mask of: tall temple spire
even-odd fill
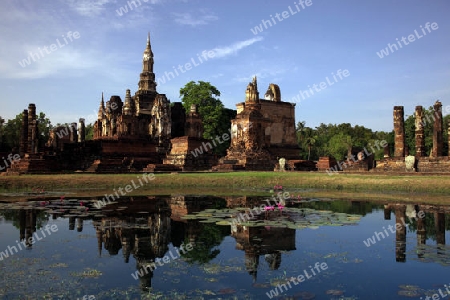
[[[148,33],[147,40],[146,48],[143,54],[143,70],[140,76],[140,80],[138,85],[140,91],[151,91],[156,92],[155,74],[153,72],[153,63],[154,65],[153,53],[151,47],[150,37],[150,33]]]
[[[99,108],[98,115],[98,119],[102,119],[104,115],[105,110],[105,106],[103,92],[102,93],[101,102]]]
[[[144,51],[143,57],[144,65],[144,71],[154,72],[153,71],[153,53],[151,49],[150,37],[150,33],[148,33],[147,39],[147,43],[146,48]],[[151,61],[151,65],[149,64],[147,64],[148,68],[149,66],[150,68],[146,70],[145,66],[146,68],[145,62],[147,61]]]

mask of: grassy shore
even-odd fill
[[[247,172],[213,173],[188,173],[156,174],[154,180],[140,186],[137,178],[143,174],[85,174],[81,173],[73,174],[0,176],[0,200],[25,200],[23,194],[35,191],[44,191],[51,194],[68,194],[76,196],[99,196],[113,193],[114,189],[123,189],[133,181],[140,188],[134,189],[126,195],[188,194],[237,195],[267,195],[268,191],[275,185],[282,185],[285,191],[289,191],[293,195],[300,195],[304,197],[321,197],[337,199],[350,199],[415,202],[442,204],[450,204],[450,176],[444,175],[391,175],[387,174],[377,175],[368,173],[358,174],[336,174],[331,176],[325,173],[311,172]]]

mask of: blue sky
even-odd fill
[[[298,1],[243,1],[135,0],[136,5],[124,0],[62,0],[44,1],[2,0],[0,15],[0,84],[2,88],[0,116],[9,120],[33,103],[50,118],[53,124],[77,121],[80,116],[93,123],[103,91],[107,100],[112,95],[118,95],[124,100],[126,89],[130,89],[132,94],[136,91],[148,32],[150,32],[155,62],[154,69],[157,79],[173,71],[173,67],[195,61],[190,70],[178,71],[178,76],[158,85],[157,92],[165,94],[173,102],[179,101],[179,89],[192,80],[209,81],[221,91],[221,99],[225,106],[234,109],[236,103],[244,101],[246,86],[253,76],[257,75],[260,94],[262,98],[270,83],[279,84],[283,101],[296,102],[296,121],[306,121],[307,126],[314,127],[322,123],[362,125],[377,130],[392,131],[392,110],[394,105],[404,105],[406,115],[412,114],[416,105],[431,106],[438,98],[445,106],[450,104],[450,18],[450,1],[388,0],[369,1],[353,0],[333,1],[315,0],[301,5]],[[390,50],[385,48],[412,34],[414,40]],[[299,92],[313,88],[315,83],[316,89],[314,95],[300,97]],[[214,55],[201,63],[198,57],[204,50]],[[255,32],[255,26],[262,26],[262,20],[266,20],[261,32]],[[339,71],[347,70],[347,76],[335,77]],[[390,52],[382,58],[378,54],[382,49]],[[434,28],[425,29],[427,22],[436,24]],[[28,56],[30,52],[35,54],[34,60]],[[39,49],[44,55],[37,57]],[[29,64],[22,62],[28,58]]]

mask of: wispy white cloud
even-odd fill
[[[215,52],[214,58],[220,58],[235,54],[239,51],[255,43],[263,40],[263,37],[259,36],[257,37],[246,40],[237,42],[229,46],[219,47],[217,47],[211,50]]]
[[[67,2],[69,6],[79,14],[83,16],[92,17],[100,15],[105,9],[105,5],[106,5],[112,2],[111,0],[70,0]]]
[[[24,57],[18,60],[0,63],[0,72],[2,78],[21,79],[33,79],[50,77],[57,74],[60,77],[71,77],[81,73],[78,71],[87,70],[92,70],[99,66],[97,61],[92,54],[81,53],[74,49],[67,48],[56,51],[39,58],[39,56],[35,55],[38,59],[35,61],[28,57]],[[29,64],[23,62],[24,59],[29,61]],[[30,47],[33,49],[37,49],[37,47]],[[19,61],[23,63],[21,67]]]
[[[207,12],[203,10],[199,12],[203,15],[197,15],[193,16],[192,14],[188,12],[182,13],[172,13],[175,22],[182,25],[189,25],[194,27],[200,25],[206,25],[211,22],[216,21],[219,19],[215,14]]]

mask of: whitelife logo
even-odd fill
[[[432,33],[431,28],[433,31],[438,29],[439,28],[437,23],[435,22],[432,23],[428,22],[425,25],[425,30],[421,25],[420,27],[423,34],[424,35],[420,35],[420,33],[416,30],[414,30],[414,34],[409,34],[407,38],[403,36],[400,40],[396,37],[397,44],[393,43],[395,44],[388,43],[387,47],[383,49],[376,53],[380,59],[390,55],[392,53],[399,50],[399,46],[401,50],[404,46],[406,46],[415,41],[422,38],[427,35],[427,31],[428,33]],[[403,42],[403,46],[402,45]]]
[[[28,57],[19,62],[20,66],[24,68],[32,63],[32,61],[35,62],[41,59],[55,51],[62,48],[80,37],[80,33],[77,31],[71,32],[73,31],[69,31],[66,35],[62,35],[64,42],[62,44],[59,38],[56,39],[56,43],[51,44],[48,46],[44,46],[42,50],[39,46],[38,51],[34,53],[30,51]]]
[[[325,270],[329,268],[328,267],[327,263],[323,262],[322,263],[316,262],[314,266],[315,267],[309,266],[310,270],[309,274],[307,269],[303,270],[303,274],[301,274],[296,277],[292,277],[287,280],[286,284],[278,284],[276,288],[271,290],[268,292],[266,292],[266,295],[271,299],[275,297],[278,298],[279,293],[278,292],[279,289],[281,295],[284,291],[287,291],[292,288],[291,281],[295,285],[297,285],[304,281],[309,279],[319,274],[320,272]],[[313,270],[315,269],[316,271]],[[317,270],[317,274],[316,273]]]
[[[250,29],[253,34],[256,35],[263,32],[264,30],[277,24],[277,22],[275,18],[280,22],[300,12],[313,4],[311,0],[307,0],[305,1],[301,0],[297,1],[299,2],[294,2],[295,9],[293,9],[289,4],[288,9],[289,10],[286,10],[281,13],[276,13],[275,16],[271,15],[269,20],[261,20],[261,23],[253,28]]]

